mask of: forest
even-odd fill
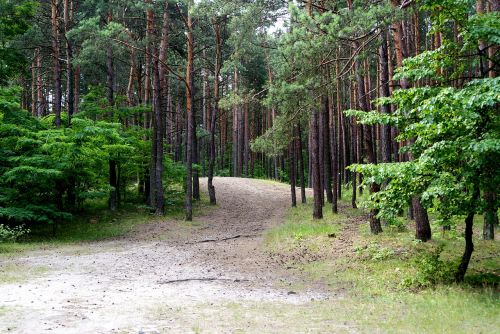
[[[500,245],[498,241],[500,172],[500,1],[489,0],[0,0],[0,331],[20,332],[139,333],[187,332],[314,333],[493,333],[499,329]]]

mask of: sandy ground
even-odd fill
[[[272,260],[263,249],[263,231],[280,222],[289,204],[289,189],[285,186],[263,181],[235,178],[215,178],[218,206],[207,210],[203,216],[196,217],[194,226],[188,229],[175,222],[166,221],[142,226],[137,232],[120,239],[84,244],[28,253],[8,260],[0,259],[0,266],[18,266],[27,270],[31,268],[43,268],[42,273],[21,283],[0,284],[0,332],[25,333],[169,333],[204,332],[214,333],[259,332],[264,327],[266,332],[292,332],[291,328],[266,326],[266,315],[256,312],[260,330],[251,322],[238,321],[238,317],[225,317],[223,313],[233,306],[244,311],[247,304],[253,309],[260,304],[288,307],[327,298],[321,287],[309,286],[298,292],[292,289],[300,283],[300,279]],[[202,186],[206,189],[206,180],[202,180]]]

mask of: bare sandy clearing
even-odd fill
[[[218,314],[219,323],[208,320],[216,313],[224,312],[231,305],[270,303],[297,305],[326,297],[319,290],[296,293],[287,288],[299,280],[269,258],[262,248],[264,229],[280,222],[288,205],[288,187],[252,179],[216,178],[218,207],[207,211],[206,215],[195,218],[199,225],[193,228],[191,233],[178,233],[179,223],[167,221],[145,226],[135,233],[120,239],[79,245],[74,252],[62,249],[33,252],[14,259],[15,263],[24,266],[42,266],[50,269],[45,273],[24,283],[12,283],[0,285],[0,304],[4,310],[0,315],[0,332],[32,333],[138,333],[207,331],[212,332],[253,332],[256,328],[249,322],[225,319]],[[270,326],[269,331],[280,331],[278,327]],[[266,314],[261,320],[266,322]],[[201,180],[204,187],[206,180]]]

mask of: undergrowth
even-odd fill
[[[287,265],[304,274],[311,280],[325,284],[335,293],[347,294],[349,303],[341,303],[347,310],[339,315],[354,323],[357,328],[378,328],[385,332],[404,333],[418,328],[427,333],[460,333],[475,332],[489,333],[500,324],[498,317],[492,317],[500,311],[499,287],[500,281],[500,245],[498,241],[485,241],[481,239],[482,220],[475,219],[474,236],[475,248],[464,283],[458,285],[454,281],[454,275],[463,252],[463,229],[459,223],[446,233],[438,223],[433,224],[433,240],[423,243],[414,239],[414,226],[405,218],[398,219],[397,224],[385,225],[384,232],[376,236],[370,234],[369,227],[361,210],[348,209],[350,202],[344,200],[340,204],[340,213],[334,216],[326,210],[326,218],[320,221],[312,221],[312,205],[302,205],[289,211],[283,224],[269,231],[267,242],[271,253],[288,260],[296,258],[287,255],[299,249],[304,253],[304,247],[309,247],[318,252],[316,240],[325,236],[326,231],[316,226],[330,226],[335,235],[330,244],[324,242],[319,250],[323,255],[292,264],[288,261]],[[351,238],[353,243],[335,244],[346,238]],[[357,233],[352,233],[352,223],[358,226]],[[339,305],[322,305],[326,307],[338,309]],[[336,252],[329,252],[333,246]],[[346,235],[348,225],[350,234]]]

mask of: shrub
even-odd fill
[[[404,279],[401,284],[403,287],[410,288],[423,288],[432,286],[437,284],[450,283],[454,280],[454,275],[457,265],[449,261],[443,261],[440,257],[444,247],[440,245],[433,251],[426,251],[421,253],[413,260],[415,267],[417,270],[415,274]]]
[[[0,224],[0,243],[5,242],[13,242],[17,241],[18,238],[25,234],[29,233],[29,230],[24,228],[24,226],[22,225],[13,228],[9,228],[9,227],[2,224]]]

